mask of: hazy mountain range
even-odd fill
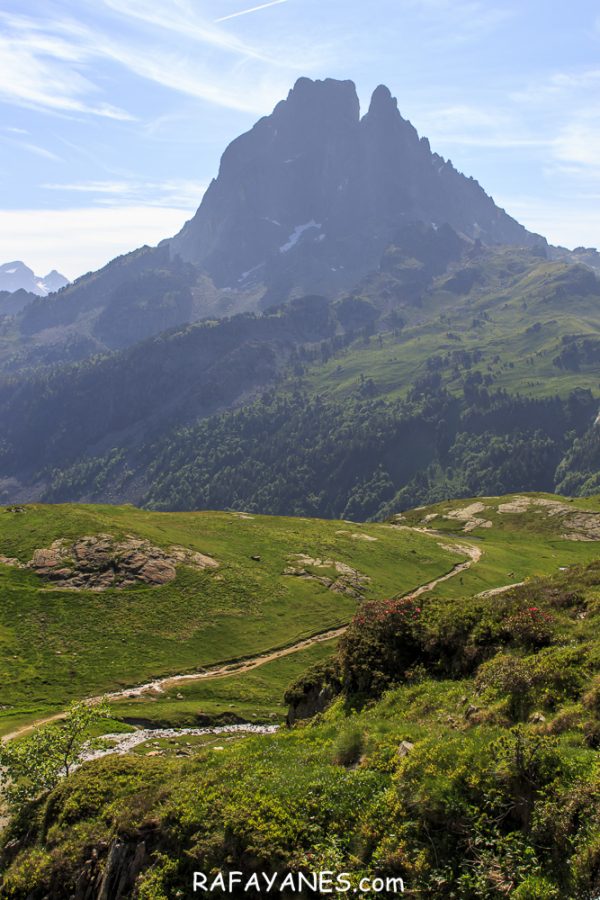
[[[8,292],[12,293],[21,290],[40,296],[46,296],[51,293],[55,292],[69,284],[69,280],[55,270],[53,270],[44,276],[37,276],[30,268],[20,261],[14,261],[0,265],[0,292]]]

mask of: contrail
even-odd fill
[[[270,1],[254,7],[230,14],[222,17],[215,20],[216,23],[222,22],[231,19],[257,11],[287,2],[287,0],[270,0]]]

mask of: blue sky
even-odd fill
[[[20,257],[41,275],[54,266],[71,278],[97,267],[119,253],[173,234],[197,207],[226,144],[284,97],[298,76],[353,78],[364,107],[375,85],[385,82],[397,98],[402,114],[462,171],[477,178],[494,199],[529,227],[566,246],[600,246],[600,9],[594,0],[573,0],[568,4],[534,0],[302,0],[14,0],[3,0],[0,16],[0,263]]]

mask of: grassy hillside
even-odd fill
[[[481,593],[503,585],[516,584],[530,578],[548,576],[577,565],[589,563],[597,559],[600,536],[600,502],[598,497],[574,500],[551,494],[514,494],[501,497],[484,497],[468,500],[449,501],[408,511],[393,518],[395,522],[412,527],[425,527],[443,534],[464,536],[479,547],[483,553],[479,563],[457,578],[443,582],[433,591],[435,596],[443,599]]]
[[[333,299],[311,296],[250,314],[171,329],[133,346],[80,361],[30,367],[0,379],[0,418],[2,425],[0,500],[133,502],[153,509],[248,509],[262,513],[366,520],[447,497],[532,490],[584,493],[594,489],[595,464],[581,458],[600,404],[597,375],[600,358],[600,282],[591,268],[543,258],[539,251],[512,247],[487,248],[462,241],[442,261],[430,252],[434,231],[386,250],[379,268],[346,295]]]
[[[308,365],[304,376],[306,388],[328,397],[345,397],[355,392],[361,377],[372,379],[373,396],[392,398],[405,397],[415,381],[436,371],[451,394],[462,394],[462,374],[473,367],[485,374],[487,386],[533,397],[565,396],[577,387],[597,391],[597,364],[600,352],[600,283],[591,271],[583,267],[537,259],[530,252],[513,248],[490,249],[438,278],[420,295],[418,304],[396,307],[406,327],[361,341],[323,361]],[[362,286],[361,296],[375,305],[382,303],[381,274]]]
[[[361,596],[381,597],[402,593],[449,570],[462,556],[440,547],[433,538],[380,525],[263,517],[232,513],[159,514],[120,506],[33,506],[0,510],[0,555],[25,565],[37,550],[47,548],[58,538],[70,543],[85,536],[105,534],[120,542],[131,534],[167,551],[173,545],[210,556],[219,566],[200,570],[182,562],[173,581],[158,586],[141,582],[102,590],[66,588],[33,570],[0,563],[0,639],[3,645],[0,660],[0,728],[7,732],[16,724],[79,698],[148,681],[154,677],[188,671],[282,647],[349,621]],[[304,569],[308,577],[283,574],[286,569]],[[349,567],[350,574],[336,572],[334,564]],[[316,561],[298,563],[298,554]],[[332,581],[334,591],[316,578]],[[357,577],[366,579],[353,586]]]
[[[364,526],[370,536],[394,535],[400,548],[408,539],[460,541],[483,552],[473,566],[411,601],[362,603],[341,645],[338,661],[342,692],[329,709],[312,721],[270,736],[178,742],[156,741],[132,754],[88,763],[13,822],[4,839],[2,891],[13,900],[60,895],[55,891],[99,883],[104,875],[118,899],[170,900],[189,889],[192,871],[224,870],[298,872],[348,872],[359,897],[368,896],[359,879],[403,877],[409,895],[467,900],[561,900],[591,900],[600,890],[598,747],[600,743],[600,647],[598,643],[600,499],[573,501],[534,493],[447,503],[408,512],[393,526]],[[190,687],[218,703],[255,700],[260,708],[260,679],[268,691],[283,674],[281,659],[252,673]],[[356,677],[367,664],[370,683],[356,694]],[[319,528],[325,540],[324,523],[295,523],[295,528]],[[514,579],[526,582],[509,590],[490,592]],[[153,702],[170,715],[169,698]],[[436,529],[434,538],[410,529]],[[184,714],[191,696],[179,700]],[[404,658],[409,667],[388,664]]]

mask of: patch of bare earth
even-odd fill
[[[366,533],[351,532],[347,530],[338,530],[335,534],[349,536],[353,540],[360,540],[370,542],[375,542],[379,539]]]
[[[477,528],[492,528],[492,522],[484,518],[480,517],[480,513],[484,512],[487,508],[482,502],[476,502],[464,507],[455,509],[445,515],[445,519],[456,520],[464,523],[462,531],[467,533]]]

